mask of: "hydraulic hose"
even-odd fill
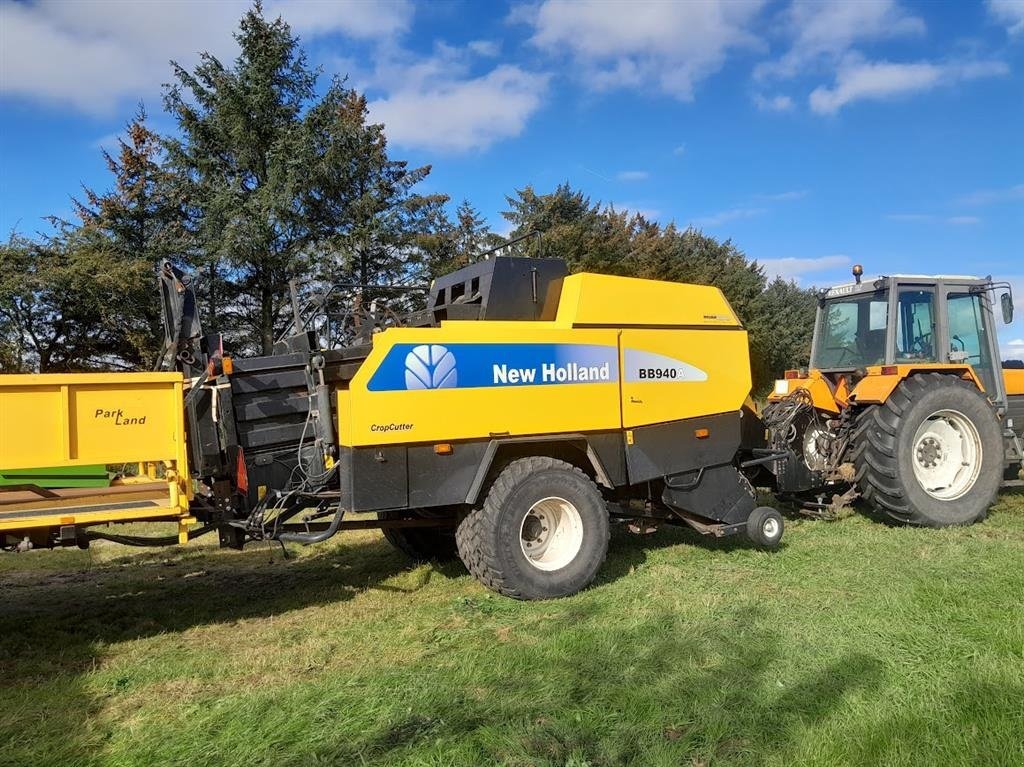
[[[339,505],[338,509],[329,527],[321,532],[315,533],[283,532],[276,536],[276,539],[282,542],[292,542],[307,545],[321,542],[328,539],[337,533],[345,513],[345,510]]]
[[[179,538],[177,534],[169,536],[156,537],[136,536],[112,534],[94,531],[87,531],[84,537],[88,540],[106,540],[124,545],[142,547],[159,547],[179,544]],[[192,540],[216,529],[217,525],[208,525],[197,529],[188,531],[188,541]]]

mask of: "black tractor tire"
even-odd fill
[[[1004,449],[1001,431],[994,409],[976,386],[953,375],[929,373],[911,376],[902,381],[884,404],[868,406],[859,414],[853,438],[853,461],[856,471],[856,485],[863,498],[885,517],[897,523],[933,527],[969,525],[984,518],[997,496],[1004,468]],[[977,474],[956,497],[939,498],[925,489],[915,474],[915,462],[922,460],[914,443],[918,430],[924,422],[942,411],[952,411],[963,416],[977,432],[967,435],[980,453],[976,458]]]
[[[749,540],[758,547],[770,550],[775,550],[780,546],[784,530],[784,523],[782,515],[776,510],[770,507],[763,506],[755,508],[747,519],[746,528],[746,533]]]
[[[382,528],[383,535],[389,543],[415,561],[444,561],[455,559],[458,555],[455,537],[455,528],[451,526],[436,527]],[[388,519],[388,512],[378,512],[378,519]]]
[[[485,586],[503,595],[524,600],[561,598],[580,591],[592,581],[606,558],[610,532],[609,514],[599,489],[589,477],[573,465],[550,457],[536,456],[515,460],[503,469],[490,487],[482,506],[471,511],[459,524],[456,535],[460,557],[470,572]],[[525,549],[535,544],[539,547],[528,556]],[[554,502],[556,508],[541,503],[546,501]],[[550,551],[552,559],[544,561]]]

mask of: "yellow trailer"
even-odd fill
[[[178,372],[15,375],[0,375],[0,467],[8,471],[46,467],[70,467],[94,465],[130,465],[132,475],[117,479],[107,488],[44,489],[35,485],[11,485],[0,488],[0,536],[20,540],[20,546],[44,545],[54,538],[76,541],[79,528],[102,523],[154,520],[179,522],[179,536],[187,535],[187,526],[195,521],[188,512],[192,489],[187,459],[183,404],[183,375]]]

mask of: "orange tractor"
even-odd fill
[[[1000,361],[993,309],[997,293],[1003,322],[1012,322],[1013,302],[1009,284],[976,277],[895,275],[862,281],[862,267],[854,266],[855,282],[821,291],[809,369],[791,370],[776,385],[763,414],[766,446],[754,449],[746,468],[768,468],[775,493],[812,513],[829,516],[860,497],[889,521],[935,527],[970,524],[983,518],[1003,485],[1021,485],[1024,432],[1024,363]]]

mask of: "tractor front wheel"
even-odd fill
[[[867,501],[893,521],[922,526],[941,527],[971,524],[983,518],[996,498],[1001,481],[1004,459],[1001,431],[993,407],[976,387],[953,375],[930,373],[910,377],[901,382],[886,403],[867,407],[860,415],[855,433],[854,461],[858,488]]]

